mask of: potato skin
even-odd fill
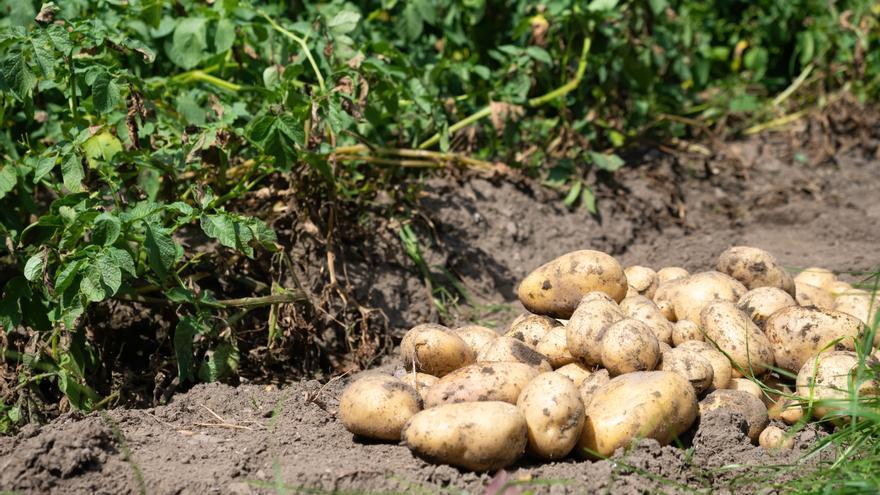
[[[604,369],[599,369],[593,373],[582,382],[578,389],[582,402],[586,407],[592,399],[595,392],[610,382],[611,378],[609,372]]]
[[[413,416],[406,425],[402,434],[402,442],[417,455],[433,462],[448,464],[472,471],[491,471],[501,469],[515,462],[524,452],[527,442],[527,425],[525,419],[516,406],[505,402],[492,401],[454,404],[448,404],[425,410]]]
[[[866,291],[857,289],[851,289],[836,296],[833,309],[837,311],[852,315],[857,318],[865,324],[869,325],[873,323],[877,317],[878,311],[880,307],[880,299]],[[875,347],[879,342],[877,337],[875,337]]]
[[[577,362],[573,362],[555,369],[555,372],[564,376],[572,380],[576,387],[580,387],[588,377],[592,374],[591,370],[582,364]]]
[[[746,378],[733,378],[729,385],[729,390],[734,390],[743,391],[748,393],[763,401],[765,396],[761,387],[751,380]]]
[[[546,357],[523,342],[511,337],[498,337],[497,339],[484,348],[478,356],[477,362],[514,362],[523,363],[534,367],[541,371],[553,371],[549,361]]]
[[[724,251],[719,257],[716,264],[717,271],[728,275],[741,282],[749,290],[761,287],[774,287],[782,290],[794,297],[795,291],[794,281],[790,274],[781,266],[773,255],[766,251],[758,248],[747,246],[734,246]]]
[[[517,402],[517,406],[525,418],[528,428],[528,440],[527,451],[538,458],[550,460],[563,458],[570,453],[579,439],[585,418],[584,409],[578,390],[570,379],[557,373],[547,372],[535,377],[522,391]]]
[[[475,356],[488,344],[492,342],[500,336],[494,329],[478,325],[467,325],[454,329],[453,333],[463,340],[471,350]]]
[[[465,402],[492,401],[501,401],[515,404],[521,391],[526,385],[530,381],[540,373],[535,367],[526,364],[513,362],[487,362],[473,364],[457,370],[443,377],[428,390],[425,400],[425,408],[435,407],[442,404]]]
[[[688,349],[698,353],[709,361],[713,369],[713,376],[711,390],[716,389],[724,389],[728,387],[732,377],[732,367],[730,361],[710,343],[699,341],[689,341],[679,344],[676,348]]]
[[[672,342],[672,337],[673,325],[661,312],[659,308],[652,300],[645,296],[638,295],[624,298],[619,307],[626,316],[640,321],[649,327],[659,341],[669,344]]]
[[[798,372],[796,383],[798,396],[806,399],[810,399],[814,401],[812,408],[813,417],[818,420],[831,413],[836,412],[846,407],[846,404],[820,403],[818,401],[845,401],[849,396],[849,383],[853,370],[858,365],[858,357],[855,352],[847,351],[834,351],[820,354],[808,360]]]
[[[797,373],[808,360],[837,339],[842,339],[833,348],[839,350],[854,350],[854,344],[862,333],[863,325],[856,317],[836,311],[793,306],[780,309],[768,318],[764,331],[773,349],[777,367]]]
[[[796,300],[799,305],[806,307],[815,307],[821,309],[832,309],[834,305],[834,298],[831,293],[823,288],[804,283],[796,282]]]
[[[794,439],[787,436],[785,431],[778,427],[771,425],[765,428],[760,434],[758,442],[763,449],[770,451],[789,450],[793,448],[794,444]]]
[[[537,352],[545,356],[553,368],[556,369],[575,362],[576,360],[567,349],[567,332],[565,327],[560,325],[551,329],[538,344],[536,348]]]
[[[637,295],[641,295],[651,299],[659,283],[657,273],[650,268],[638,265],[628,266],[624,271],[628,282],[628,290],[625,297],[629,297]]]
[[[546,315],[556,318],[569,319],[583,296],[592,291],[606,292],[616,303],[624,298],[628,289],[627,280],[622,267],[613,257],[601,252],[589,250],[582,250],[566,254],[539,267],[526,277],[520,284],[517,291],[521,303],[532,313]]]
[[[435,376],[417,372],[404,372],[401,376],[394,375],[399,379],[417,391],[417,392],[423,401],[425,400],[428,390],[440,379]]]
[[[669,286],[667,298],[672,304],[676,321],[685,319],[700,323],[700,314],[705,307],[714,302],[723,301],[736,303],[748,290],[739,282],[726,274],[714,271],[696,273],[688,277],[671,282]],[[660,294],[663,285],[657,290]]]
[[[695,351],[682,348],[675,348],[662,354],[658,370],[675,372],[685,377],[693,387],[698,396],[712,386],[714,372],[710,361]]]
[[[693,388],[684,377],[676,373],[667,371],[647,371],[630,373],[616,377],[595,392],[586,408],[586,421],[577,448],[579,453],[592,457],[587,451],[592,451],[601,456],[609,456],[618,448],[628,446],[634,438],[652,438],[665,445],[692,426],[697,414],[697,400]]]
[[[713,342],[733,362],[732,372],[734,377],[760,375],[772,367],[774,363],[774,354],[770,342],[764,334],[747,315],[738,309],[732,302],[716,302],[705,307],[701,314],[701,325],[705,332],[707,341]]]
[[[834,273],[827,269],[816,267],[811,267],[805,269],[797,274],[793,279],[796,284],[804,284],[828,290],[836,280]]]
[[[475,361],[475,355],[464,341],[449,329],[441,325],[433,324],[421,324],[414,327],[407,332],[401,342],[400,349],[405,368],[440,377],[452,371]]]
[[[679,267],[665,267],[657,271],[658,282],[658,286],[667,283],[671,281],[688,277],[690,274],[686,269]]]
[[[557,320],[546,316],[533,314],[519,317],[513,322],[504,336],[514,338],[523,342],[534,349],[547,333],[549,333],[553,328],[562,326]]]
[[[655,369],[660,357],[659,341],[648,326],[638,320],[627,318],[607,326],[601,341],[602,351],[602,365],[613,376],[639,371],[649,371]]]
[[[386,374],[370,374],[349,384],[341,394],[339,405],[339,417],[345,428],[353,434],[375,439],[395,441],[400,439],[401,431],[408,420],[422,409],[422,400],[415,389],[398,379]]]
[[[703,332],[698,324],[689,320],[682,320],[673,324],[672,340],[675,347],[686,341],[704,341],[705,339]]]
[[[759,435],[769,423],[767,409],[763,402],[748,392],[737,390],[716,390],[704,398],[699,404],[699,410],[701,416],[711,411],[725,409],[739,412],[745,416],[749,428],[748,435],[753,443],[757,442]]]
[[[617,304],[608,296],[599,292],[593,292],[585,296],[566,325],[566,337],[568,350],[576,358],[583,363],[592,366],[600,364],[602,351],[601,342],[606,327],[615,322],[623,319],[624,315]]]
[[[795,299],[787,292],[781,289],[773,287],[760,287],[751,290],[741,297],[737,303],[737,307],[746,314],[761,328],[763,328],[768,317],[778,310],[784,307],[797,305]]]

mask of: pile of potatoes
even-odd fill
[[[850,377],[859,360],[854,350],[880,303],[871,294],[853,288],[826,269],[810,268],[792,277],[771,254],[758,248],[739,246],[721,252],[714,270],[692,274],[680,267],[666,267],[656,271],[644,266],[623,267],[609,254],[588,250],[572,252],[540,266],[520,283],[517,296],[529,312],[518,317],[502,335],[490,328],[473,325],[452,329],[436,324],[420,324],[407,332],[399,348],[405,367],[394,375],[373,373],[351,383],[342,394],[338,414],[348,431],[368,438],[402,442],[421,458],[476,471],[496,470],[509,465],[526,453],[536,459],[555,460],[573,453],[588,458],[602,458],[640,438],[652,438],[665,445],[692,427],[698,416],[717,409],[736,410],[746,418],[749,438],[767,449],[788,449],[794,444],[790,434],[768,422],[776,418],[790,425],[835,413],[853,385]],[[877,394],[876,383],[859,383],[860,394]]]

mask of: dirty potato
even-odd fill
[[[711,363],[704,357],[697,352],[692,350],[681,348],[675,348],[662,354],[660,363],[657,369],[663,371],[671,371],[679,374],[686,378],[693,387],[697,395],[701,394],[709,388],[712,384],[714,372]]]
[[[601,252],[589,250],[582,250],[566,254],[539,267],[525,278],[518,287],[518,296],[523,305],[531,312],[568,320],[585,294],[594,291],[604,292],[617,302],[623,299],[628,289],[627,280],[622,267],[613,257]]]
[[[672,342],[672,337],[673,325],[661,312],[657,305],[650,299],[645,296],[639,295],[625,298],[620,304],[619,307],[627,317],[640,321],[649,327],[659,341],[669,344]]]
[[[768,317],[778,310],[784,307],[797,305],[795,299],[787,292],[781,289],[773,287],[760,287],[751,290],[741,297],[737,303],[737,307],[746,314],[762,329]]]
[[[806,307],[815,307],[821,309],[832,309],[834,306],[834,298],[831,293],[823,288],[804,283],[796,282],[796,302],[800,305]]]
[[[745,418],[749,428],[748,435],[752,442],[756,443],[760,434],[769,423],[767,409],[763,402],[748,392],[735,390],[716,390],[705,397],[699,404],[700,416],[704,415],[711,411],[725,409],[741,413]]]
[[[657,273],[650,268],[638,265],[628,266],[624,271],[628,284],[628,289],[626,297],[630,297],[636,295],[641,295],[651,299],[658,285],[658,280]]]
[[[853,316],[857,318],[865,324],[871,325],[876,321],[879,307],[880,309],[880,298],[866,291],[857,289],[851,289],[837,296],[835,300],[833,309]],[[875,345],[880,343],[880,337],[875,337]]]
[[[348,385],[341,395],[339,405],[339,417],[345,428],[353,434],[375,439],[395,441],[400,439],[402,429],[407,421],[421,410],[422,401],[416,390],[397,378],[384,374],[371,374],[357,380]]]
[[[580,363],[576,362],[573,362],[555,369],[555,372],[569,378],[579,388],[583,383],[592,373],[591,369]]]
[[[700,314],[705,307],[714,302],[722,301],[735,303],[747,292],[746,288],[738,281],[727,275],[716,271],[709,271],[695,274],[688,277],[671,282],[667,297],[672,304],[675,320],[689,320],[700,323]],[[658,294],[661,293],[662,285],[658,290]]]
[[[699,341],[687,341],[678,345],[676,348],[688,349],[698,353],[709,361],[713,369],[713,374],[712,385],[709,389],[724,389],[728,387],[732,377],[732,367],[730,361],[710,343]]]
[[[798,372],[808,359],[824,349],[835,350],[854,350],[854,346],[863,331],[863,324],[856,317],[836,311],[794,306],[780,309],[768,318],[764,328],[764,332],[773,348],[775,362],[778,367],[793,372]],[[831,344],[840,339],[835,345]]]
[[[850,397],[854,368],[858,365],[859,359],[855,352],[847,351],[834,351],[820,354],[807,360],[798,373],[796,383],[798,396],[808,401],[807,409],[812,408],[813,417],[818,420],[829,414],[839,412],[846,409]]]
[[[803,416],[803,410],[798,400],[796,400],[794,392],[784,381],[774,374],[772,374],[764,378],[763,382],[767,388],[766,392],[761,398],[768,410],[768,415],[769,419],[774,420],[780,419],[789,424],[794,424],[802,420]]]
[[[538,458],[550,460],[563,458],[570,453],[579,439],[585,418],[584,409],[577,388],[571,380],[557,373],[549,372],[535,377],[522,391],[517,402],[517,406],[525,418],[528,429],[528,438],[527,451]]]
[[[514,338],[523,342],[535,349],[538,344],[549,331],[562,325],[558,321],[547,316],[533,314],[518,318],[513,322],[504,336]]]
[[[763,430],[759,436],[758,443],[764,449],[770,451],[791,450],[794,445],[794,439],[790,436],[782,429],[776,426],[770,425]]]
[[[553,328],[549,331],[537,345],[536,350],[546,357],[552,367],[556,369],[575,362],[574,356],[568,351],[567,342],[567,332],[565,327],[560,325]]]
[[[592,292],[584,297],[566,325],[566,339],[569,352],[576,358],[585,364],[593,366],[601,363],[601,341],[605,328],[615,322],[625,317],[617,304],[606,294],[599,292]]]
[[[494,330],[490,328],[478,325],[467,325],[455,329],[452,332],[464,341],[475,356],[487,345],[499,337],[499,334]]]
[[[546,357],[523,342],[519,340],[509,337],[498,337],[497,339],[484,348],[478,356],[477,362],[515,362],[527,364],[536,368],[540,371],[552,371],[552,367]]]
[[[728,388],[731,390],[743,391],[748,393],[763,401],[765,396],[761,387],[753,381],[747,378],[733,378],[730,383]]]
[[[527,427],[525,419],[516,406],[505,402],[490,401],[441,405],[421,412],[413,416],[406,425],[402,434],[402,442],[415,454],[430,461],[447,464],[474,471],[491,471],[501,469],[515,462],[524,452],[527,442]]]
[[[440,377],[456,369],[474,362],[475,355],[464,341],[451,330],[441,325],[433,324],[422,324],[414,327],[405,334],[400,345],[400,349],[404,365],[409,370],[415,369],[420,372]]]
[[[603,367],[608,370],[611,376],[615,376],[636,371],[649,371],[655,368],[660,356],[659,342],[649,327],[640,321],[629,318],[625,318],[608,326],[601,341],[602,351],[601,358]]]
[[[404,372],[400,375],[395,374],[395,376],[408,385],[415,389],[424,402],[427,392],[439,379],[435,376],[417,372],[411,371],[409,372]]]
[[[758,248],[746,246],[734,246],[721,253],[716,264],[716,270],[732,277],[740,282],[749,290],[761,287],[774,287],[780,289],[794,297],[795,289],[793,278],[778,262],[774,256],[768,252]]]
[[[599,369],[583,380],[581,384],[578,388],[581,399],[586,407],[596,391],[608,383],[611,379],[609,372],[604,369]]]
[[[697,414],[697,399],[693,388],[686,379],[677,373],[666,371],[646,371],[630,373],[616,377],[595,392],[586,408],[586,421],[577,446],[578,452],[589,457],[609,456],[618,448],[628,446],[634,439],[653,438],[664,446],[692,426]]]
[[[829,270],[817,267],[810,267],[798,273],[794,278],[794,282],[797,284],[804,284],[828,290],[836,280],[835,274]]]
[[[514,362],[496,362],[492,363],[477,363],[457,370],[443,377],[434,384],[428,391],[424,402],[426,408],[448,403],[487,401],[501,401],[515,404],[520,393],[527,383],[540,373],[538,369],[526,364]]]
[[[705,332],[707,341],[711,342],[730,359],[733,366],[732,372],[734,377],[760,375],[774,365],[774,354],[770,342],[764,334],[750,318],[732,303],[728,302],[715,302],[705,307],[701,315],[701,326]]]
[[[681,320],[673,324],[672,340],[674,346],[677,346],[684,342],[691,341],[704,341],[705,339],[703,332],[698,324],[689,320]]]
[[[679,267],[665,267],[657,271],[658,286],[667,283],[671,281],[688,277],[690,274],[686,269]]]

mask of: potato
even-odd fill
[[[476,356],[488,344],[492,342],[500,336],[495,330],[479,325],[466,325],[453,330],[453,333],[463,340],[474,354]]]
[[[677,279],[660,285],[655,292],[653,299],[654,302],[663,316],[670,322],[676,322],[676,317],[672,297],[678,285],[677,282],[682,279]]]
[[[518,318],[511,325],[509,329],[503,336],[514,338],[523,342],[534,349],[547,333],[554,328],[562,326],[559,322],[552,318],[540,315],[529,315],[524,317]]]
[[[764,449],[769,451],[790,450],[794,447],[794,439],[790,436],[787,435],[785,431],[778,427],[770,425],[763,430],[759,436],[758,444]]]
[[[763,328],[768,317],[778,310],[784,307],[797,305],[795,299],[787,292],[781,289],[773,287],[760,287],[751,290],[741,297],[737,303],[737,307],[746,314],[757,324],[759,328]]]
[[[625,298],[620,304],[619,307],[627,317],[640,321],[649,327],[659,341],[664,342],[668,344],[672,342],[672,334],[673,326],[660,311],[657,305],[650,299],[644,296],[638,295]]]
[[[413,416],[403,430],[402,441],[414,454],[430,461],[448,464],[472,471],[492,471],[504,468],[517,460],[524,452],[527,442],[527,425],[525,419],[516,406],[505,402],[490,401],[454,404],[448,404],[425,410]]]
[[[618,448],[628,446],[633,439],[652,438],[665,445],[691,427],[697,415],[697,400],[693,388],[684,377],[676,373],[667,371],[646,371],[626,374],[616,377],[595,392],[586,408],[586,421],[577,448],[580,453],[589,456],[609,456]]]
[[[837,297],[850,291],[854,289],[852,285],[846,282],[838,280],[836,280],[827,285],[827,290],[832,296]]]
[[[581,363],[573,362],[574,363],[567,364],[556,369],[555,372],[569,378],[579,388],[587,378],[592,374],[591,370],[582,364]]]
[[[568,350],[575,358],[588,365],[596,365],[601,363],[601,340],[605,328],[611,324],[624,318],[624,314],[619,307],[609,296],[599,292],[593,292],[584,297],[566,325],[566,337]]]
[[[399,376],[394,375],[399,379],[417,391],[417,392],[423,401],[426,399],[427,391],[439,380],[436,376],[415,372],[405,372]]]
[[[715,390],[699,403],[699,410],[701,416],[718,409],[725,409],[741,413],[745,418],[749,427],[748,435],[753,443],[757,442],[759,435],[769,423],[767,409],[763,402],[748,392],[736,390]]]
[[[693,387],[698,396],[708,389],[712,385],[713,377],[713,369],[711,363],[704,357],[697,352],[692,350],[680,348],[676,348],[662,354],[660,362],[657,369],[663,371],[671,371],[679,374],[688,380]]]
[[[475,361],[475,355],[464,341],[451,330],[441,325],[433,324],[422,324],[414,327],[405,334],[400,345],[400,349],[404,365],[407,370],[413,370],[440,377],[452,371]]]
[[[657,273],[650,268],[638,265],[627,267],[624,271],[628,284],[628,289],[626,297],[637,295],[641,295],[651,299],[658,285],[658,280]]]
[[[665,267],[657,271],[658,286],[674,280],[685,278],[691,274],[683,268],[679,267]]]
[[[728,387],[732,377],[732,367],[730,361],[710,343],[699,341],[686,341],[675,347],[694,351],[698,353],[709,361],[713,369],[713,376],[711,389],[724,389]]]
[[[661,355],[672,350],[672,347],[668,344],[664,342],[659,342],[659,346],[660,354]]]
[[[812,407],[813,417],[818,420],[829,414],[841,412],[847,408],[851,387],[856,384],[850,382],[854,377],[854,369],[858,364],[859,357],[855,352],[847,351],[834,351],[820,354],[807,360],[798,373],[796,383],[798,396],[809,402],[804,407],[808,409]]]
[[[794,282],[797,284],[804,284],[828,290],[836,280],[834,273],[824,268],[810,267],[797,274],[794,278]]]
[[[655,301],[660,307],[660,302],[656,299],[662,296],[664,301],[671,303],[675,321],[687,319],[696,323],[700,322],[700,313],[704,307],[714,302],[720,301],[735,302],[747,292],[744,286],[739,282],[725,274],[713,271],[696,273],[688,277],[670,282],[668,286],[660,286],[655,294]]]
[[[583,296],[592,291],[604,292],[617,302],[623,299],[628,289],[627,280],[622,267],[613,257],[601,252],[589,250],[582,250],[566,254],[539,267],[523,280],[517,290],[520,301],[530,312],[565,319],[570,318]]]
[[[764,397],[764,393],[761,387],[753,381],[747,378],[733,378],[729,384],[728,388],[731,390],[743,391],[748,393],[763,401]]]
[[[563,458],[570,453],[579,439],[584,422],[584,408],[577,388],[571,380],[557,373],[547,372],[537,376],[522,390],[516,405],[525,418],[528,428],[528,438],[527,451],[538,458],[550,460]]]
[[[768,389],[761,398],[768,410],[768,415],[769,419],[774,420],[780,419],[784,421],[788,424],[794,424],[800,421],[803,417],[803,410],[799,402],[795,400],[793,390],[781,379],[774,374],[772,374],[764,378],[763,382]]]
[[[854,316],[867,325],[872,325],[876,320],[880,303],[880,299],[866,291],[855,289],[851,289],[836,297],[833,308],[834,310]],[[880,344],[880,342],[875,336],[875,345]]]
[[[598,390],[605,385],[611,380],[609,372],[604,369],[599,369],[593,373],[583,381],[579,387],[579,394],[584,405],[587,406],[595,393]]]
[[[672,337],[673,345],[677,346],[686,341],[704,341],[705,339],[703,332],[698,324],[689,320],[682,320],[673,324],[673,328]]]
[[[498,337],[497,339],[484,348],[478,356],[478,362],[515,362],[527,364],[536,368],[540,371],[552,371],[552,367],[547,358],[523,342],[519,340],[509,337]]]
[[[838,343],[832,346],[828,350],[854,350],[854,344],[861,334],[863,327],[861,322],[853,316],[836,311],[793,306],[780,309],[768,318],[764,328],[764,332],[773,348],[776,365],[780,368],[797,373],[810,357],[825,349],[835,341],[841,339]]]
[[[796,282],[796,300],[799,305],[806,307],[814,307],[822,309],[832,309],[834,306],[834,298],[828,290],[805,283]]]
[[[655,368],[660,357],[659,342],[649,327],[638,320],[627,318],[607,326],[601,341],[602,351],[601,357],[603,367],[607,369],[611,376],[615,376],[636,371],[649,371]]]
[[[568,350],[567,345],[567,331],[565,327],[560,325],[551,329],[537,345],[536,350],[547,358],[551,366],[555,369],[575,362],[575,359]]]
[[[774,353],[769,341],[765,335],[749,317],[730,302],[715,302],[705,307],[701,315],[701,324],[706,336],[706,340],[711,342],[731,360],[732,366],[733,377],[761,375],[774,364]]]
[[[443,377],[428,390],[424,403],[427,408],[449,403],[487,401],[501,401],[515,404],[520,393],[527,383],[540,373],[538,369],[527,364],[512,362],[495,362],[493,363],[477,363],[457,370]]]
[[[347,386],[340,396],[339,415],[341,422],[348,431],[356,435],[375,439],[395,441],[401,439],[401,431],[408,420],[421,410],[422,401],[416,390],[395,377],[384,374],[371,374],[358,379]]]
[[[794,282],[790,274],[781,266],[773,255],[766,251],[758,248],[746,246],[734,246],[721,253],[716,264],[717,271],[728,275],[739,281],[749,290],[761,287],[774,287],[780,289],[794,297],[795,291]]]

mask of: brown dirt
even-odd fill
[[[811,427],[797,433],[795,450],[774,456],[750,444],[743,432],[744,418],[724,411],[703,418],[684,439],[687,449],[644,441],[631,451],[600,462],[569,460],[542,465],[525,459],[497,478],[430,464],[412,456],[404,446],[362,441],[347,433],[333,415],[346,378],[325,384],[310,379],[281,386],[204,384],[174,396],[170,403],[149,409],[120,409],[84,416],[69,413],[42,427],[28,426],[14,437],[0,438],[0,489],[28,493],[282,493],[341,490],[409,492],[460,489],[473,493],[495,493],[504,480],[558,480],[531,487],[539,493],[582,493],[600,490],[616,493],[715,491],[738,493],[775,493],[779,484],[803,471],[766,471],[768,464],[793,464],[825,431]],[[880,264],[875,226],[880,218],[880,163],[877,126],[867,128],[870,139],[840,132],[830,146],[838,153],[829,160],[827,145],[808,146],[816,131],[807,123],[806,128],[725,145],[708,155],[651,151],[629,160],[637,165],[598,179],[599,216],[563,207],[560,194],[524,180],[505,178],[432,179],[418,205],[425,221],[419,230],[427,261],[441,281],[443,266],[462,281],[474,304],[454,307],[444,322],[451,324],[472,320],[503,325],[521,311],[513,293],[517,281],[540,263],[574,249],[591,248],[611,252],[626,264],[677,265],[693,270],[710,268],[721,251],[734,244],[752,244],[774,252],[786,267],[825,266],[851,280]],[[358,299],[384,311],[397,337],[406,327],[436,317],[419,275],[401,253],[378,241],[366,246],[347,246],[344,251],[349,279]],[[397,231],[377,232],[376,239],[394,238]],[[393,357],[382,368],[390,372],[397,366]]]

